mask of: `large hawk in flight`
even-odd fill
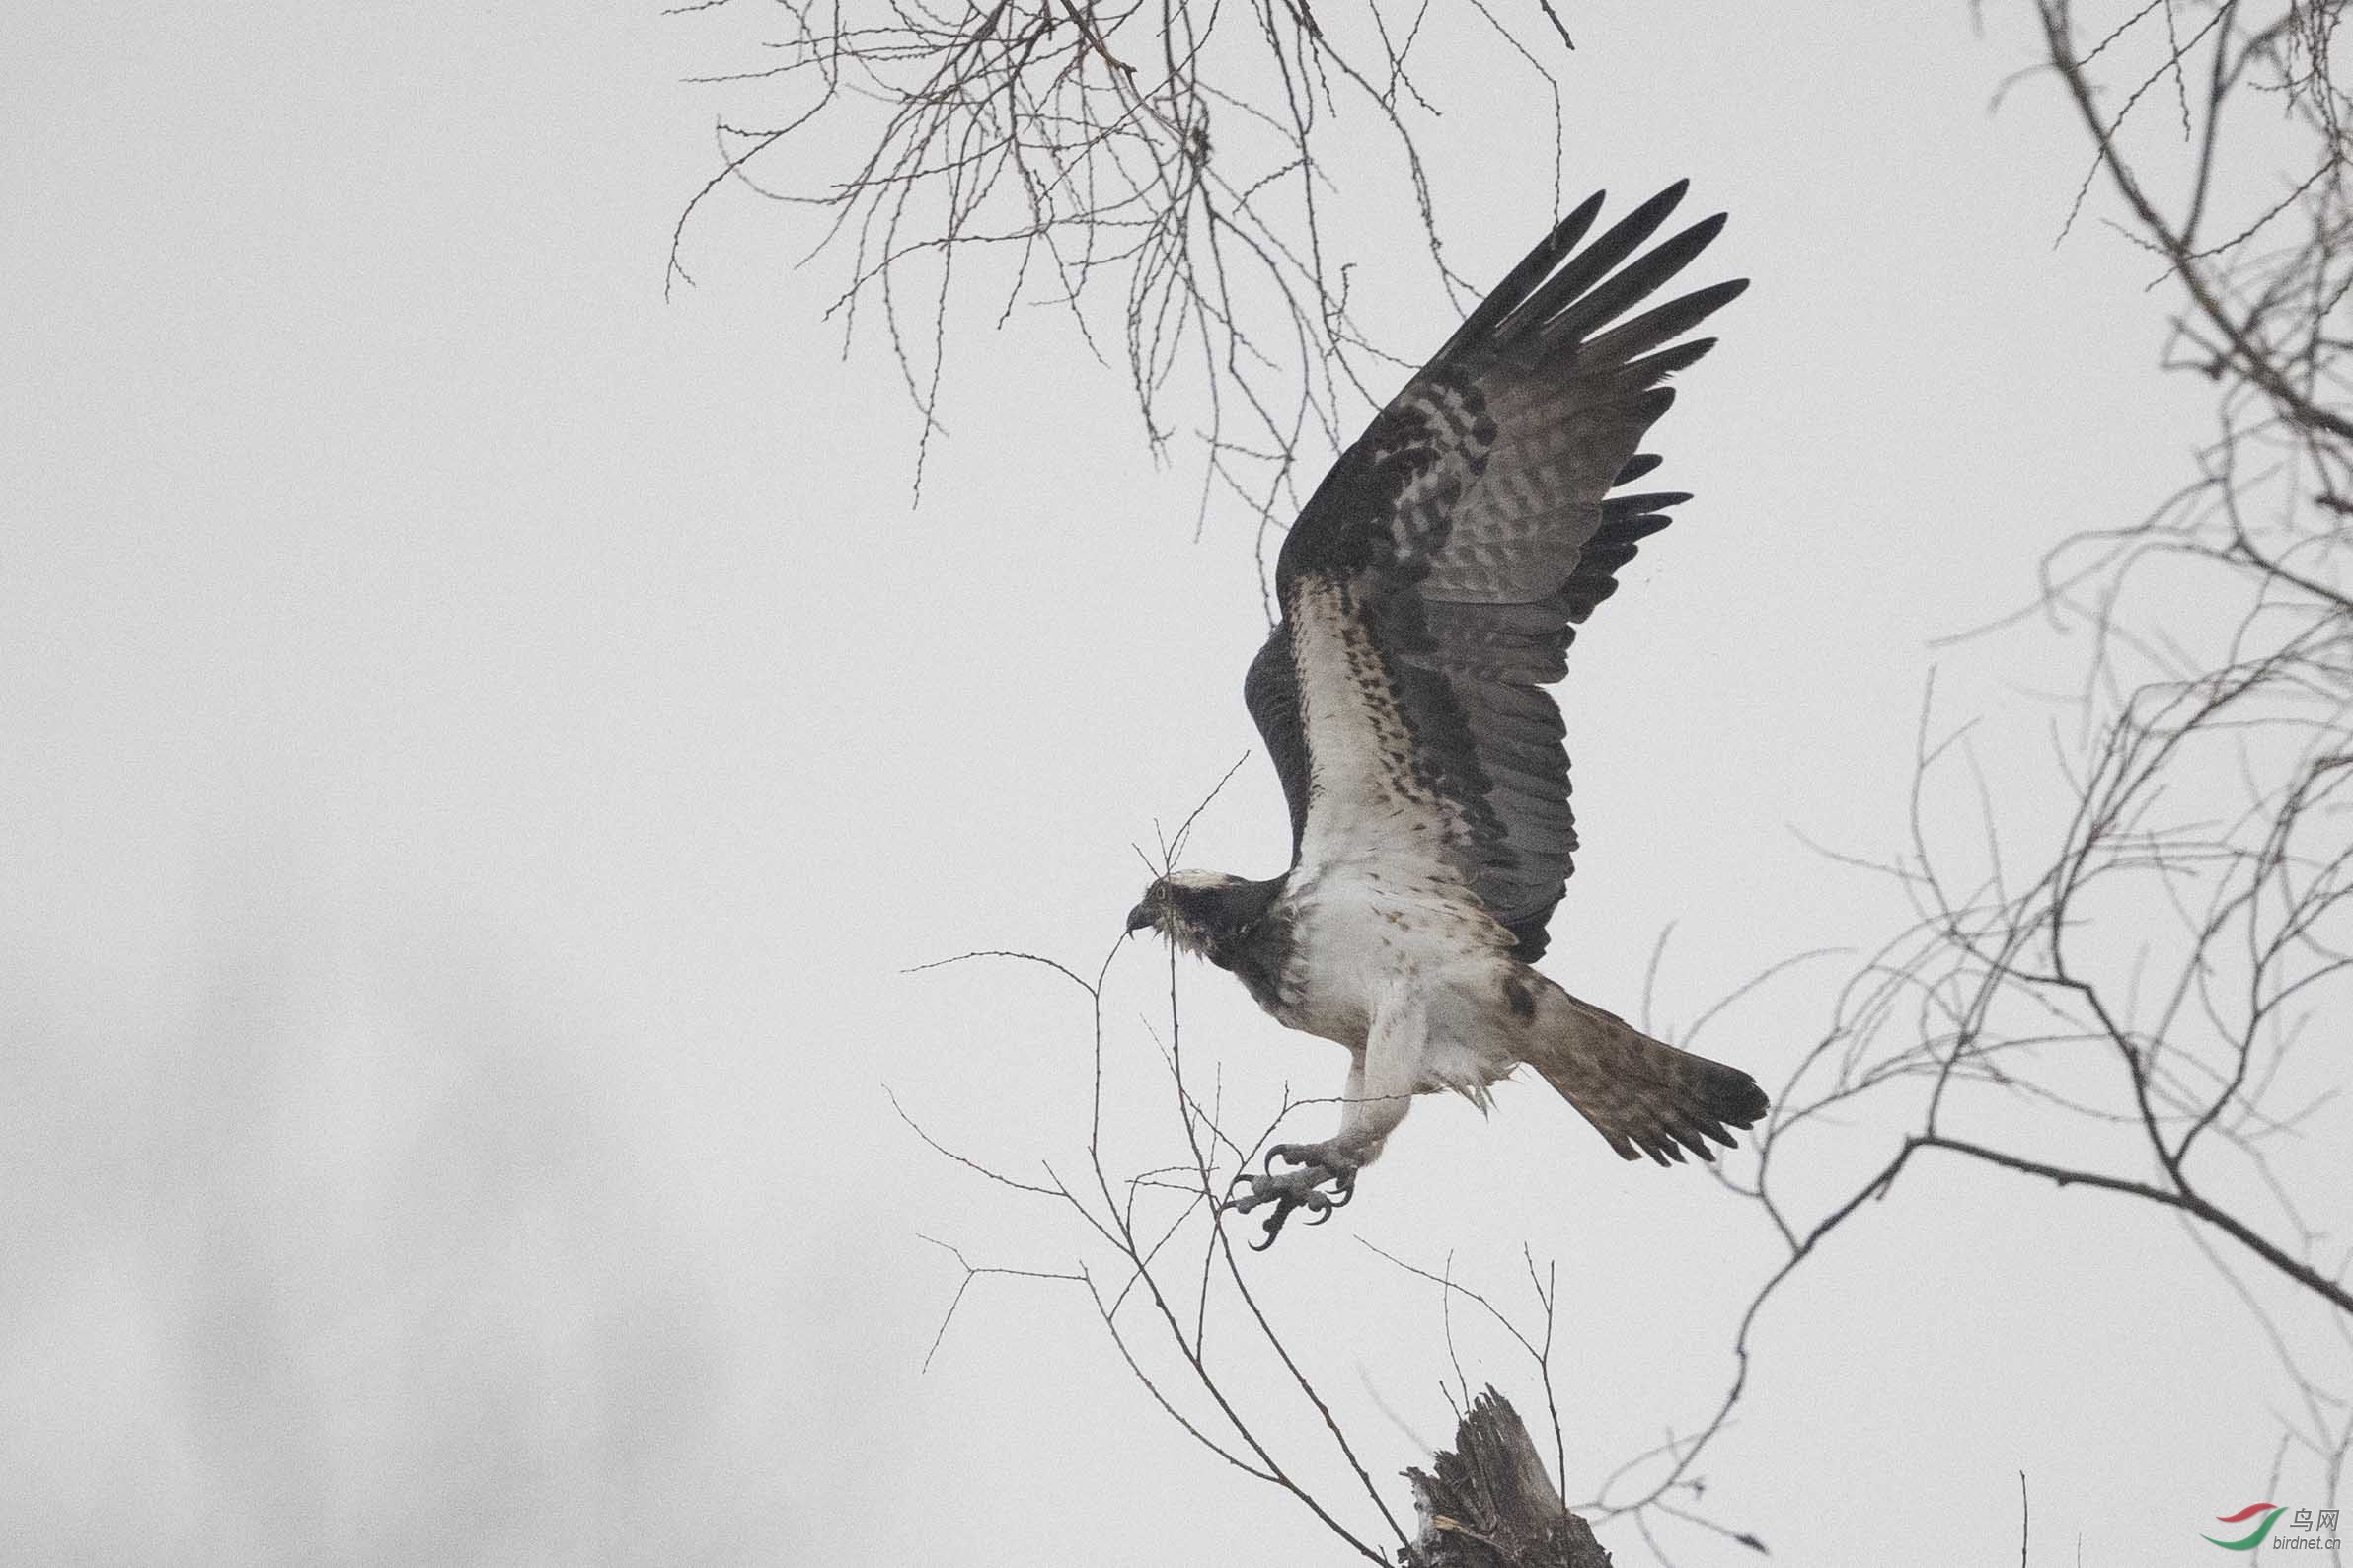
[[[1346,1198],[1417,1094],[1453,1089],[1485,1104],[1488,1087],[1524,1062],[1536,1068],[1626,1158],[1703,1157],[1765,1114],[1768,1100],[1749,1075],[1650,1038],[1535,970],[1576,848],[1561,714],[1541,687],[1562,678],[1573,631],[1616,586],[1614,575],[1684,494],[1617,493],[1659,463],[1636,448],[1675,396],[1663,379],[1700,359],[1714,339],[1674,341],[1743,290],[1745,279],[1714,284],[1619,320],[1678,274],[1721,229],[1719,213],[1633,257],[1683,197],[1678,183],[1577,250],[1604,198],[1587,199],[1504,279],[1336,463],[1284,541],[1275,576],[1282,617],[1249,670],[1244,696],[1285,786],[1295,843],[1291,868],[1266,881],[1181,869],[1152,883],[1128,919],[1230,970],[1280,1023],[1346,1045],[1353,1057],[1337,1135],[1317,1144],[1275,1146],[1233,1209],[1268,1204],[1267,1244],[1296,1208],[1321,1219]]]

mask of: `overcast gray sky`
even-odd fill
[[[1254,744],[1238,684],[1263,628],[1246,514],[1216,508],[1195,540],[1193,468],[1150,461],[1116,366],[1098,366],[1048,311],[954,339],[922,508],[908,506],[916,428],[878,339],[843,356],[822,312],[840,279],[776,207],[721,198],[688,234],[699,287],[661,296],[671,223],[713,165],[705,72],[741,68],[752,34],[636,9],[26,4],[0,26],[0,1534],[13,1560],[174,1563],[1329,1562],[1340,1552],[1296,1506],[1199,1453],[1149,1404],[1071,1287],[983,1279],[922,1370],[960,1274],[931,1235],[1000,1266],[1066,1270],[1086,1245],[1076,1227],[927,1153],[891,1113],[884,1084],[943,1141],[1016,1170],[1082,1146],[1088,1019],[1043,970],[908,967],[976,947],[1020,946],[1093,970],[1144,878],[1135,853]],[[1988,99],[2026,56],[2009,6],[1819,7],[1604,2],[1568,11],[1566,187],[1633,200],[1680,175],[1734,220],[1702,270],[1756,278],[1654,440],[1689,502],[1580,639],[1563,693],[1586,845],[1546,968],[1603,1005],[1636,1008],[1653,942],[1673,923],[1654,1017],[1672,1027],[1779,957],[1881,934],[1888,894],[1801,843],[1892,851],[1930,664],[1942,713],[1979,715],[1999,781],[2038,770],[2054,643],[2037,635],[1930,648],[2025,601],[2046,544],[2154,501],[2205,432],[2201,388],[2152,375],[2163,311],[2126,245],[2092,226],[2054,248],[2084,157],[2051,90]],[[2008,1560],[2019,1470],[2032,1476],[2039,1562],[2189,1562],[2197,1526],[2263,1493],[2275,1438],[2268,1355],[2223,1285],[2161,1220],[1945,1167],[1912,1180],[1772,1307],[1742,1421],[1706,1465],[1713,1511],[1795,1563]],[[1349,1211],[1252,1266],[1381,1475],[1448,1435],[1438,1299],[1353,1238],[1508,1292],[1523,1243],[1558,1261],[1571,1494],[1713,1407],[1737,1307],[1774,1253],[1755,1219],[1695,1172],[1623,1165],[1547,1092],[1515,1085],[1489,1120],[1461,1104],[1419,1106]],[[1454,265],[1491,279],[1553,216],[1541,107],[1434,72],[1433,184]],[[1185,1034],[1240,1105],[1336,1088],[1338,1054],[1264,1020],[1221,975],[1185,970]],[[1146,1164],[1162,1100],[1146,1027],[1166,969],[1137,942],[1110,979],[1115,1122]],[[1255,759],[1201,820],[1188,860],[1268,875],[1286,852],[1280,792]],[[1819,1025],[1825,989],[1802,976],[1712,1025],[1710,1048],[1775,1085]],[[1433,347],[1454,318],[1402,259],[1384,334],[1402,351]],[[1469,1372],[1529,1391],[1502,1347],[1465,1338]],[[1752,1560],[1695,1532],[1681,1561]]]

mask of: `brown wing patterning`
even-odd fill
[[[1714,339],[1674,341],[1743,290],[1745,280],[1712,284],[1622,320],[1677,274],[1716,236],[1722,215],[1694,224],[1636,256],[1684,194],[1678,184],[1578,248],[1602,206],[1597,194],[1562,221],[1376,417],[1312,497],[1281,551],[1275,582],[1285,615],[1250,670],[1245,697],[1279,771],[1292,811],[1295,864],[1319,810],[1369,832],[1409,830],[1371,801],[1333,798],[1335,791],[1372,788],[1366,771],[1312,766],[1298,670],[1373,650],[1380,668],[1356,672],[1393,695],[1416,796],[1437,803],[1442,850],[1484,907],[1515,935],[1522,959],[1539,955],[1577,848],[1560,712],[1543,687],[1562,677],[1573,632],[1616,587],[1615,574],[1685,496],[1670,492],[1610,494],[1659,465],[1637,445],[1674,399],[1663,378],[1701,358]],[[1310,583],[1331,590],[1361,626],[1336,638],[1322,615],[1311,638],[1296,608]],[[1313,745],[1374,743],[1376,736],[1315,736]]]

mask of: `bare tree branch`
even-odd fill
[[[854,11],[835,0],[778,0],[766,61],[701,79],[736,102],[717,122],[719,169],[686,202],[673,235],[665,286],[695,281],[684,261],[689,223],[725,190],[760,194],[812,221],[810,259],[831,253],[846,263],[846,280],[830,309],[850,346],[862,309],[876,314],[920,421],[916,479],[941,420],[949,319],[976,292],[993,297],[1000,326],[1025,304],[1061,312],[1097,359],[1121,361],[1146,441],[1161,452],[1188,431],[1200,441],[1203,510],[1220,490],[1242,497],[1259,516],[1259,550],[1299,476],[1349,435],[1401,365],[1361,333],[1348,311],[1351,270],[1397,251],[1387,225],[1329,222],[1341,177],[1372,182],[1416,233],[1437,283],[1462,305],[1474,294],[1449,268],[1416,132],[1434,121],[1448,89],[1491,97],[1517,74],[1550,109],[1556,205],[1560,190],[1560,93],[1552,62],[1572,44],[1551,4],[1477,4],[1478,27],[1452,25],[1472,74],[1450,84],[1422,82],[1425,0],[1369,0],[1327,14],[1295,0],[903,0]],[[708,28],[729,0],[680,7]]]
[[[1776,1291],[1930,1151],[2128,1200],[2179,1219],[2193,1250],[2224,1273],[2296,1386],[2306,1417],[2287,1430],[2335,1497],[2353,1448],[2353,1316],[2344,1156],[2353,1139],[2343,1099],[2343,1019],[2353,1015],[2353,185],[2348,182],[2347,97],[2333,80],[2333,42],[2344,0],[2160,0],[2102,8],[2092,26],[2073,0],[2034,0],[2045,74],[2057,80],[2089,147],[2083,209],[2103,181],[2137,253],[2157,258],[2177,298],[2162,362],[2213,383],[2218,434],[2192,461],[2196,475],[2139,521],[2068,535],[2045,560],[2036,604],[1976,635],[2006,634],[2034,620],[2086,640],[2085,677],[2052,723],[2056,764],[2038,793],[2013,770],[1998,792],[1978,768],[1969,724],[1938,732],[1926,706],[1915,761],[1909,845],[1877,868],[1910,903],[1914,922],[1855,970],[1826,1028],[1783,1087],[1746,1188],[1785,1247],[1741,1319],[1729,1386],[1713,1416],[1625,1507],[1642,1508],[1688,1475],[1746,1391],[1752,1327]],[[1802,1206],[1784,1197],[1787,1169],[1820,1165],[1863,1137],[1890,1140],[1860,1180]],[[2276,1324],[2288,1312],[2335,1327],[2337,1352],[2292,1350]],[[1962,793],[1977,844],[1955,844],[1940,816],[1948,794]]]

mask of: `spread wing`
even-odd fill
[[[1684,195],[1678,183],[1577,250],[1603,203],[1598,193],[1575,210],[1507,276],[1335,464],[1284,542],[1275,578],[1283,618],[1250,668],[1245,697],[1281,777],[1292,815],[1295,865],[1325,865],[1368,854],[1452,872],[1517,940],[1521,958],[1540,955],[1576,848],[1560,712],[1542,687],[1562,677],[1573,632],[1616,587],[1614,575],[1683,494],[1614,494],[1659,462],[1636,448],[1674,397],[1663,378],[1701,358],[1714,339],[1674,341],[1745,288],[1745,280],[1717,283],[1623,319],[1683,269],[1720,230],[1722,214],[1679,232],[1629,262]]]

